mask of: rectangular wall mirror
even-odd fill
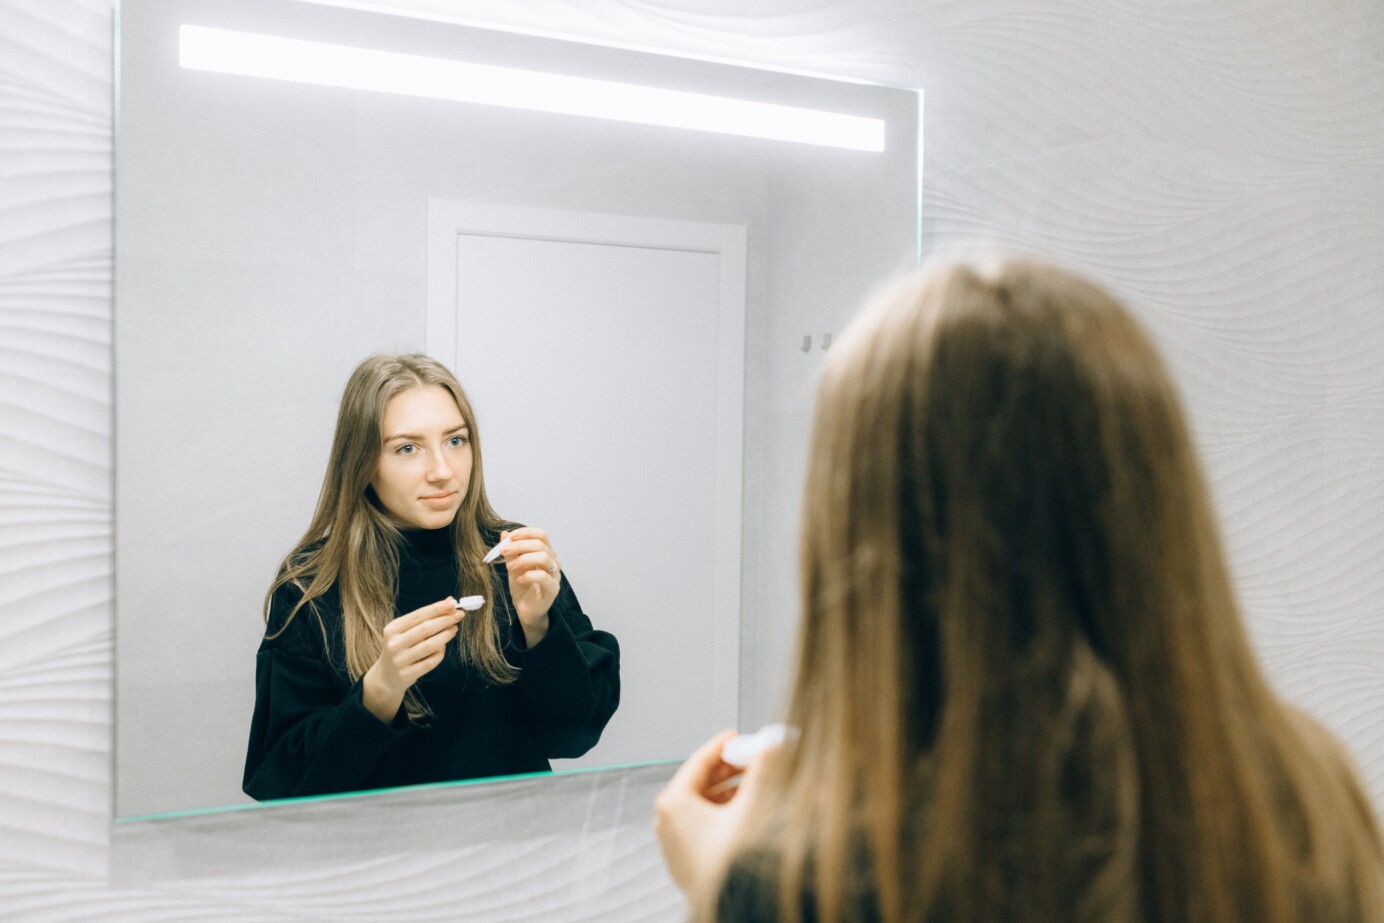
[[[137,817],[239,804],[265,592],[281,560],[305,532],[323,479],[340,392],[352,368],[371,353],[429,352],[453,369],[473,401],[484,437],[486,487],[500,515],[546,528],[589,617],[621,641],[622,702],[595,748],[558,771],[681,758],[719,728],[771,718],[793,640],[797,513],[812,381],[825,349],[871,284],[917,258],[921,107],[919,92],[312,4],[274,0],[123,0],[120,6],[116,185],[116,815]],[[479,72],[503,91],[533,72],[585,81],[556,92],[545,82],[519,102],[467,96]],[[644,115],[600,95],[616,83],[651,105]],[[729,120],[694,127],[693,116],[729,101]],[[807,129],[777,127],[783,113],[807,113]]]

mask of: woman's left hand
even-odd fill
[[[742,772],[721,760],[722,746],[735,734],[728,729],[701,746],[680,768],[655,800],[654,830],[671,876],[680,889],[690,896],[700,894],[730,857],[730,849],[758,790],[758,782],[766,760],[772,759],[775,747],[759,754],[746,770],[739,786],[726,784]]]
[[[546,533],[541,529],[526,526],[510,532],[501,532],[501,540],[508,538],[509,543],[501,553],[506,563],[510,592],[528,647],[533,647],[546,635],[549,625],[548,613],[560,587],[560,566]]]

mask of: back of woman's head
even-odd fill
[[[1333,906],[1344,888],[1358,889],[1339,909],[1353,920],[1378,901],[1378,837],[1354,780],[1334,753],[1322,762],[1261,678],[1239,620],[1204,483],[1174,387],[1148,336],[1111,295],[1073,274],[1030,260],[993,258],[939,263],[881,293],[832,350],[820,385],[804,508],[802,551],[803,625],[790,719],[802,727],[802,738],[770,776],[796,804],[792,818],[761,811],[759,827],[783,834],[784,897],[802,886],[792,869],[812,867],[823,911],[849,904],[850,876],[831,878],[867,853],[873,887],[886,918],[997,919],[1296,920],[1318,898]]]

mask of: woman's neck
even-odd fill
[[[402,544],[401,551],[405,556],[421,562],[449,559],[454,556],[454,538],[453,527],[449,525],[443,528],[430,530],[420,529],[401,529]]]

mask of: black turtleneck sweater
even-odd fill
[[[550,770],[549,758],[580,756],[594,746],[619,701],[619,647],[614,636],[594,629],[563,574],[558,594],[549,612],[550,628],[542,640],[529,650],[516,617],[501,626],[504,656],[520,673],[511,685],[491,685],[461,660],[454,640],[443,662],[416,683],[432,715],[410,722],[402,710],[391,725],[380,721],[363,705],[361,680],[351,681],[346,673],[340,602],[335,588],[302,610],[277,637],[263,639],[257,656],[256,698],[243,781],[244,792],[259,800],[302,796]],[[404,532],[395,612],[402,615],[444,598],[462,595],[449,530]],[[272,597],[267,635],[277,633],[302,591],[285,585]],[[496,614],[514,612],[503,561],[494,566],[492,594],[503,594],[504,605],[496,598]],[[498,534],[485,534],[487,548],[499,540]]]

